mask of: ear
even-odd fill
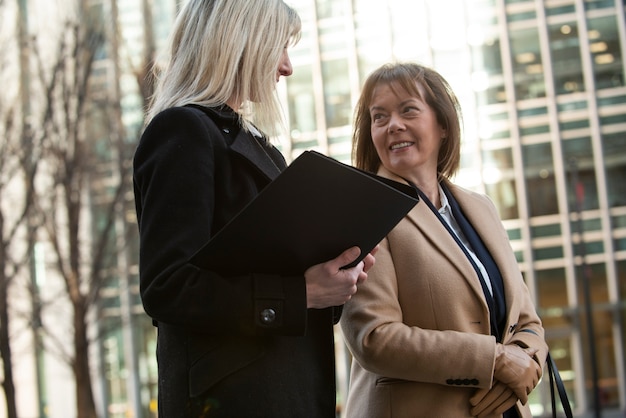
[[[440,126],[440,139],[445,139],[447,136],[447,130]]]

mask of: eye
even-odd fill
[[[384,122],[386,116],[382,113],[373,113],[371,116],[372,123],[380,124]]]
[[[407,106],[403,108],[403,113],[406,114],[415,114],[419,112],[421,110],[416,106],[410,105],[412,106]]]

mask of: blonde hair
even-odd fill
[[[447,132],[439,151],[437,167],[439,178],[445,178],[449,179],[458,171],[460,164],[460,151],[462,114],[459,101],[448,83],[439,73],[432,69],[415,63],[394,63],[383,65],[371,73],[366,80],[362,89],[354,114],[354,127],[352,149],[352,159],[356,167],[375,173],[381,165],[381,161],[373,144],[371,132],[371,117],[369,107],[376,87],[380,85],[387,85],[394,89],[402,89],[426,102],[435,112],[438,124]],[[423,94],[421,94],[418,85],[422,88]]]
[[[253,117],[256,125],[269,134],[275,134],[282,121],[282,110],[276,94],[276,72],[285,47],[298,40],[302,23],[296,12],[281,0],[188,0],[177,17],[170,38],[168,62],[159,75],[155,69],[157,81],[155,92],[147,116],[147,123],[158,113],[166,108],[191,104],[214,107],[226,104],[233,96],[241,99],[242,107],[234,110],[239,113],[243,128],[250,130]]]

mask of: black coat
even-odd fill
[[[200,269],[189,263],[188,259],[287,166],[283,156],[263,138],[257,138],[239,128],[236,114],[227,107],[216,109],[189,106],[168,109],[156,116],[144,131],[134,158],[134,189],[140,236],[140,287],[144,308],[158,326],[159,418],[213,417],[335,417],[335,387],[333,325],[336,321],[332,309],[306,310],[305,278],[252,274],[230,277]],[[276,313],[274,319],[261,315],[269,307]]]

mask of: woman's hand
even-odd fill
[[[470,411],[471,415],[478,418],[484,418],[492,416],[500,416],[506,411],[515,405],[518,399],[514,392],[506,385],[496,380],[490,389],[479,389],[470,399],[471,406]]]
[[[378,249],[378,246],[354,267],[345,269],[342,268],[355,260],[360,254],[360,248],[355,246],[345,251],[335,259],[313,266],[306,270],[304,275],[306,283],[307,303],[307,308],[313,308],[320,309],[328,307],[342,305],[350,299],[357,291],[357,285],[367,279],[367,273],[374,264],[375,260],[374,255]]]
[[[534,389],[542,375],[542,369],[532,356],[539,350],[529,348],[525,349],[515,344],[508,345],[496,344],[496,358],[494,372],[494,379],[506,384],[515,394],[524,405],[528,399],[528,394]]]

